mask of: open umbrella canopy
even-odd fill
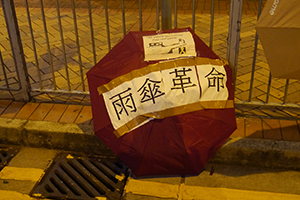
[[[299,38],[300,32],[300,22],[299,18],[300,14],[300,0],[268,0],[266,3],[257,23],[256,28],[267,60],[272,74],[272,77],[276,78],[295,79],[300,79],[300,58],[299,60],[300,52],[300,42]]]
[[[90,91],[95,133],[133,172],[135,176],[172,175],[198,175],[212,156],[228,138],[236,128],[234,105],[234,97],[232,81],[232,71],[225,61],[222,60],[189,28],[171,30],[130,32],[98,63],[87,73]]]

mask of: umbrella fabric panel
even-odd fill
[[[224,120],[216,120],[210,116],[216,116],[221,119],[222,110],[206,110],[176,116],[150,122],[130,133],[125,135],[118,139],[112,134],[99,135],[111,149],[115,150],[115,152],[120,158],[127,165],[134,171],[136,176],[163,175],[176,175],[199,174],[208,161],[236,128],[234,125],[228,125],[229,122],[224,123]],[[234,110],[230,109],[230,113],[222,116],[227,119],[230,114],[234,114]]]
[[[182,140],[183,129],[177,126],[174,126],[174,121],[177,121],[176,117],[171,118],[167,118],[163,120],[158,120],[158,123],[152,123],[150,130],[148,124],[142,128],[140,136],[136,135],[136,138],[141,138],[146,137],[146,141],[142,142],[145,145],[136,147],[141,149],[132,149],[133,142],[127,140],[126,134],[122,138],[123,142],[121,147],[121,152],[127,152],[127,153],[120,155],[120,159],[125,161],[134,172],[136,176],[155,175],[171,175],[191,173],[199,173],[196,167],[192,165],[192,161],[188,153],[184,150],[185,148],[184,142]],[[143,152],[143,155],[132,156],[131,152],[127,151],[126,147],[131,148],[133,154],[135,155],[135,152]],[[141,162],[137,165],[134,161],[136,159],[140,159],[142,158]],[[142,139],[139,140],[136,142],[140,142]]]
[[[137,157],[137,159],[142,159],[139,165],[132,164],[131,162],[134,157],[130,156],[132,154],[128,153],[124,157],[120,156],[121,159],[126,161],[130,166],[134,172],[136,176],[153,175],[173,175],[185,172],[185,170],[189,171],[193,170],[194,172],[193,166],[190,166],[191,161],[187,152],[183,151],[184,147],[183,141],[181,139],[181,130],[179,130],[174,127],[170,126],[171,124],[170,122],[168,126],[165,121],[172,121],[175,119],[167,118],[161,122],[157,124],[152,123],[151,130],[147,129],[141,130],[147,138],[142,149],[136,149],[135,151],[143,152],[143,155]],[[126,141],[127,138],[124,138],[124,145],[127,146],[127,144],[133,144],[129,141]],[[126,149],[122,149],[122,152],[126,152]],[[151,173],[148,172],[151,167]],[[184,158],[186,162],[182,162]]]
[[[300,22],[299,18],[300,14],[300,1],[298,0],[268,0],[265,5],[263,10],[257,23],[257,25],[261,27],[280,28],[300,28]]]
[[[300,14],[300,0],[268,0],[266,3],[258,21],[256,25],[257,32],[260,40],[262,44],[272,75],[272,77],[277,78],[296,79],[300,79],[300,63],[299,59],[300,43],[299,39],[300,29],[300,22],[299,18]]]

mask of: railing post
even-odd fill
[[[8,33],[12,51],[15,64],[17,72],[21,87],[21,91],[24,99],[25,101],[29,101],[31,97],[30,94],[30,83],[29,81],[25,58],[21,41],[20,33],[18,24],[13,0],[1,0],[3,10],[7,28]]]
[[[163,30],[168,29],[172,29],[172,0],[161,0],[161,12],[162,28]]]
[[[234,70],[233,79],[234,77],[234,86],[235,84],[236,76],[238,60],[239,47],[240,37],[241,26],[242,12],[242,8],[243,0],[231,0],[230,16],[229,23],[228,39],[227,54],[227,58],[229,62],[230,66],[232,66]]]

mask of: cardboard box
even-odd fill
[[[272,77],[278,78],[295,79],[300,79],[300,0],[268,0],[265,5],[260,17],[257,23],[256,28],[258,35],[263,47],[269,66],[271,71]]]

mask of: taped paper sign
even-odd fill
[[[180,62],[174,61],[150,65],[143,69],[135,70],[129,74],[119,77],[107,84],[98,88],[99,94],[103,95],[106,107],[112,124],[118,137],[130,131],[155,118],[161,119],[167,117],[186,113],[206,108],[225,108],[218,103],[228,101],[228,90],[226,86],[227,76],[225,69],[223,65],[207,64],[203,64],[200,62],[181,62],[184,60],[191,60],[195,61],[195,59],[182,59]]]
[[[143,41],[145,57],[145,61],[158,60],[163,60],[181,57],[196,56],[195,45],[195,43],[192,34],[189,32],[181,32],[179,33],[168,33],[149,36],[143,36]]]

